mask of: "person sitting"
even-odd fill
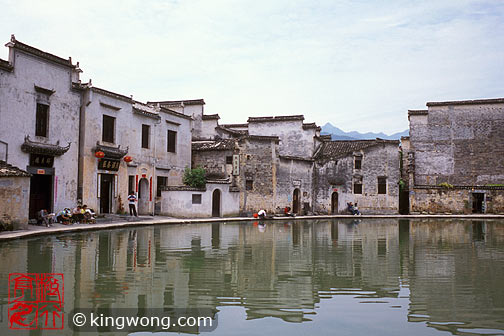
[[[349,202],[347,203],[348,207],[348,211],[353,215],[360,215],[360,213],[358,209],[352,202]]]
[[[294,215],[295,214],[291,213],[291,208],[288,206],[284,208],[284,215],[287,216],[294,217]]]
[[[77,206],[77,207],[73,209],[72,214],[72,222],[75,223],[80,224],[84,219],[84,217],[82,213],[82,209],[80,205]]]
[[[96,223],[96,221],[94,217],[94,212],[90,211],[92,210],[88,208],[87,205],[83,205],[82,209],[84,212],[83,217],[84,215],[84,220],[85,222],[90,224],[92,223]]]
[[[265,219],[267,215],[265,210],[261,209],[262,210],[259,210],[257,214],[258,214],[259,219]]]
[[[49,214],[46,209],[41,209],[37,214],[37,224],[42,224],[47,227],[50,227],[51,225],[52,219],[52,215]]]
[[[64,210],[60,211],[57,215],[57,222],[61,223],[65,225],[69,225],[71,217],[70,210],[69,208],[65,208]]]

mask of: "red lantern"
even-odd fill
[[[124,161],[128,163],[132,161],[133,160],[131,156],[125,156],[124,159]]]
[[[101,151],[97,151],[96,153],[95,151],[95,157],[99,158],[100,159],[104,157],[105,155],[105,153]]]

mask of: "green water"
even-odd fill
[[[65,323],[64,331],[15,331],[8,328],[8,273],[64,273],[64,310],[67,315],[74,308],[124,307],[173,308],[212,308],[218,319],[218,329],[208,334],[223,335],[485,335],[504,335],[504,221],[449,220],[399,221],[390,219],[366,220],[333,220],[267,222],[265,227],[249,222],[176,225],[58,235],[0,243],[0,335],[76,335]]]

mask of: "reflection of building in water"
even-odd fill
[[[65,310],[68,314],[73,308],[102,307],[116,308],[135,307],[173,308],[180,307],[216,308],[229,305],[244,307],[248,318],[278,317],[286,321],[299,322],[310,318],[320,300],[346,292],[366,298],[398,297],[399,281],[409,285],[411,301],[409,320],[416,321],[421,314],[430,322],[467,322],[468,328],[498,328],[496,315],[504,301],[504,293],[499,282],[504,278],[504,250],[501,243],[504,239],[504,225],[490,222],[456,221],[405,221],[399,222],[383,219],[355,221],[350,220],[289,221],[267,224],[263,233],[252,223],[229,224],[215,223],[196,225],[176,225],[127,230],[106,231],[23,241],[11,252],[7,246],[2,246],[0,260],[7,270],[23,272],[62,272],[65,276]],[[5,298],[6,285],[0,288],[1,295]],[[5,284],[7,275],[1,274],[0,281]],[[28,260],[23,264],[17,264],[14,260]],[[22,259],[12,257],[24,254]]]
[[[500,244],[504,237],[504,226],[496,223],[475,221],[453,221],[449,222],[427,221],[412,221],[410,225],[411,237],[409,253],[411,266],[409,271],[410,285],[410,321],[429,321],[429,325],[441,330],[456,332],[457,328],[470,329],[502,329],[502,308],[504,308],[504,293],[501,282],[504,277],[504,250]]]

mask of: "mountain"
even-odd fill
[[[402,132],[398,132],[391,135],[387,135],[382,132],[378,133],[370,132],[365,133],[361,133],[356,131],[346,132],[336,127],[329,123],[327,123],[322,127],[321,134],[330,134],[333,141],[334,140],[356,140],[373,139],[378,138],[390,140],[399,140],[403,136],[409,136],[409,129]]]

